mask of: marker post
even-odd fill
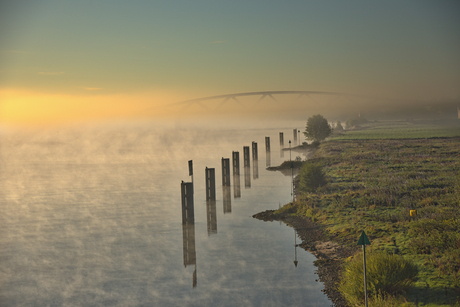
[[[366,260],[365,245],[370,245],[370,242],[364,231],[363,231],[358,241],[357,245],[362,245],[363,247],[363,253],[364,273],[364,283],[365,303],[365,307],[368,307],[367,296],[367,289],[366,270]]]

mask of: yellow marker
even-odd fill
[[[410,210],[410,215],[411,217],[415,217],[417,215],[417,211],[415,210]]]

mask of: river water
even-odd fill
[[[284,132],[286,146],[293,133],[292,128],[262,129],[226,129],[162,127],[147,123],[114,123],[105,125],[28,131],[2,131],[0,147],[0,306],[331,306],[330,300],[321,292],[323,285],[316,281],[314,256],[300,249],[295,250],[294,242],[300,243],[292,228],[276,222],[264,222],[251,218],[253,214],[285,204],[291,200],[291,176],[264,170],[267,165],[278,165],[290,156],[280,157],[279,132]],[[193,160],[194,223],[183,223],[181,200],[181,181],[190,181],[188,160]],[[232,158],[232,151],[238,151],[240,159],[240,193],[236,188],[232,177],[230,191],[222,188],[221,158]],[[215,168],[216,202],[206,202],[205,167]],[[258,166],[251,156],[249,172],[245,177],[243,163],[243,146],[252,146],[252,141],[258,144]],[[265,137],[270,137],[271,146],[270,162],[265,152]]]

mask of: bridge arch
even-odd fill
[[[187,100],[175,103],[173,105],[183,105],[184,107],[188,107],[195,104],[200,106],[205,107],[202,102],[213,100],[221,100],[220,104],[216,107],[218,108],[229,101],[232,100],[238,103],[242,104],[238,97],[256,96],[260,96],[257,102],[259,102],[265,99],[270,99],[276,102],[279,102],[273,95],[298,95],[297,98],[301,98],[303,96],[317,95],[328,96],[351,96],[343,93],[334,92],[320,91],[260,91],[258,92],[248,92],[219,95],[205,97]]]

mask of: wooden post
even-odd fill
[[[190,223],[194,223],[194,208],[193,187],[193,183],[189,182],[183,182],[182,180],[181,184],[181,188],[182,210],[182,222],[183,224]]]
[[[247,168],[245,167],[250,167],[250,161],[249,146],[245,146],[243,147],[244,163],[244,167]]]
[[[194,218],[193,182],[183,182],[182,180],[181,185],[182,211],[182,219],[183,241],[183,256],[184,268],[188,265],[196,265],[195,237]]]
[[[188,162],[189,170],[189,176],[191,176],[191,180],[193,183],[193,160],[189,160]]]
[[[216,200],[215,187],[215,169],[213,168],[207,168],[207,166],[205,170],[206,186],[206,200],[211,200],[215,201]]]
[[[239,156],[239,152],[235,151],[232,152],[233,173],[234,196],[236,198],[242,197],[241,196],[240,179],[240,175]]]
[[[230,159],[228,158],[222,158],[222,186],[230,186]]]
[[[253,168],[253,177],[254,179],[258,179],[259,178],[258,169],[258,149],[257,144],[256,142],[252,142],[252,150]]]
[[[258,160],[258,151],[257,142],[254,142],[253,140],[252,145],[252,157],[253,161],[256,160]]]
[[[249,188],[251,187],[250,174],[250,157],[249,146],[245,146],[243,147],[244,165],[244,170],[245,184],[245,188]]]

